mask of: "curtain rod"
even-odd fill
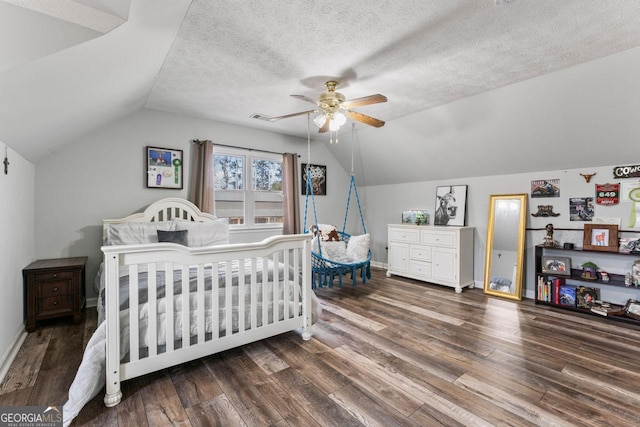
[[[273,154],[279,155],[283,155],[284,153],[277,152],[265,150],[249,148],[237,146],[234,146],[225,144],[213,143],[214,146],[226,147],[228,148],[243,149],[243,150],[259,152]],[[191,142],[195,144],[197,144],[201,142],[200,140],[192,140]],[[300,156],[298,153],[297,155],[298,159]]]

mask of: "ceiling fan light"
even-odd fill
[[[319,128],[321,128],[324,124],[326,120],[326,116],[324,114],[320,114],[314,118],[313,121],[315,125]]]
[[[345,115],[339,112],[336,112],[333,117],[332,121],[335,121],[339,127],[345,124],[347,120]]]
[[[334,132],[339,130],[340,129],[340,125],[337,123],[339,122],[334,119],[331,119],[329,125],[329,130]]]

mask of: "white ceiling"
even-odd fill
[[[504,0],[497,5],[495,0],[352,0],[348,2],[313,0],[251,1],[163,0],[0,0],[0,140],[34,162],[104,125],[124,117],[143,107],[306,137],[308,120],[303,116],[272,123],[249,118],[254,112],[275,116],[308,110],[312,105],[288,96],[294,93],[316,98],[328,79],[340,81],[339,91],[349,99],[380,93],[388,96],[389,102],[354,109],[390,123],[431,108],[640,46],[640,2],[633,0]],[[368,156],[388,157],[388,145],[372,143],[367,149]],[[424,178],[421,176],[368,179],[375,184]]]

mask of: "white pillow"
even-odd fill
[[[195,222],[182,219],[173,219],[177,231],[184,230],[188,230],[187,242],[189,247],[199,247],[229,244],[229,228],[228,219],[224,218],[219,218],[211,221],[201,222]]]
[[[370,246],[370,235],[368,232],[367,234],[355,236],[351,236],[347,245],[346,252],[347,257],[351,262],[362,261],[368,259],[368,254]]]
[[[350,262],[347,255],[346,244],[344,241],[323,241],[321,244],[322,253],[322,257],[328,260],[347,264]]]
[[[130,245],[137,244],[158,243],[157,230],[170,231],[175,230],[174,225],[170,220],[165,222],[132,222],[109,224],[107,229],[105,245]]]

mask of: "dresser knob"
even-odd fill
[[[54,287],[53,290],[53,292],[58,292],[59,288],[58,287]]]
[[[56,300],[54,301],[53,302],[54,307],[56,305],[58,305],[58,301]]]
[[[54,278],[54,279],[58,277],[58,276],[57,272],[55,275],[54,273],[52,277]]]

